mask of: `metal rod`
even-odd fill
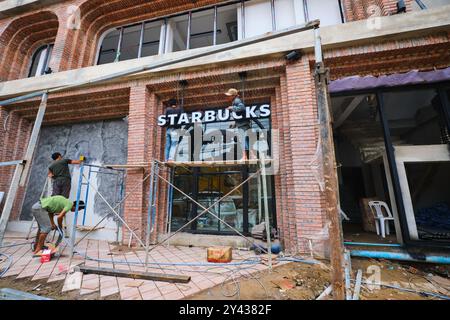
[[[172,186],[170,184],[169,187],[169,207],[168,214],[169,218],[168,233],[169,235],[171,232],[172,217],[173,211],[173,196],[174,190]],[[171,184],[174,184],[174,178],[175,174],[173,169],[172,169],[168,172],[170,172],[171,180],[170,178]],[[167,245],[170,246],[170,241],[167,241]]]
[[[261,169],[262,185],[264,204],[265,222],[267,241],[269,260],[269,271],[272,271],[272,252],[271,235],[271,231],[269,213],[268,196],[267,189],[266,168],[266,164],[265,160],[264,153],[261,153]]]
[[[427,9],[427,6],[420,0],[415,0],[415,1],[419,6],[421,10],[423,10]]]
[[[120,30],[118,45],[116,55],[114,62],[116,62],[120,61],[121,49],[123,39],[123,35],[124,27],[121,27]]]
[[[244,39],[246,38],[245,27],[245,1],[243,0],[241,2],[241,38]]]
[[[274,1],[276,0],[271,0],[271,10],[272,26],[272,31],[276,31],[276,16],[275,7],[275,3]]]
[[[85,226],[86,213],[87,211],[87,206],[89,194],[89,185],[88,183],[86,187],[85,198],[85,207],[83,211],[83,216],[82,225]],[[88,181],[90,181],[91,177],[92,169],[92,167],[89,167]]]
[[[139,41],[138,58],[141,58],[142,54],[142,50],[143,42],[145,27],[145,22],[142,22],[141,27],[140,37]]]
[[[199,203],[180,189],[173,185],[172,184],[173,188],[189,199],[203,209],[204,211],[188,222],[183,226],[175,232],[151,249],[150,251],[154,250],[157,246],[161,245],[181,231],[206,213],[210,213],[212,215],[221,222],[233,230],[244,239],[254,245],[256,245],[255,242],[242,235],[242,233],[231,226],[211,211],[211,207],[212,208],[238,189],[244,184],[246,183],[252,178],[258,174],[261,174],[259,169],[255,174],[251,175],[248,179],[244,181],[221,198],[213,204],[208,208],[205,207]],[[169,184],[171,183],[163,177],[159,175],[160,179]]]
[[[162,54],[166,53],[167,37],[168,21],[168,20],[166,17],[164,20],[163,39],[162,50],[161,54]]]
[[[8,166],[12,166],[21,164],[25,164],[27,162],[24,160],[17,160],[17,161],[1,162],[0,163],[0,167]]]
[[[138,242],[145,248],[146,246],[134,231],[116,211],[109,203],[99,191],[96,187],[95,187],[89,182],[88,182],[94,190],[100,197],[115,215],[120,219],[127,229],[131,232],[133,236],[135,236]],[[83,174],[84,179],[86,179],[86,178]]]
[[[304,13],[305,22],[308,22],[309,20],[309,10],[307,1],[309,0],[301,0],[303,1],[303,5]]]
[[[218,13],[218,9],[216,5],[214,8],[214,25],[213,42],[214,47],[217,43],[217,23]]]
[[[190,48],[191,29],[192,17],[192,12],[190,11],[188,15],[188,21],[187,32],[186,49],[189,50]]]
[[[76,234],[78,219],[78,213],[79,209],[82,185],[84,167],[83,162],[80,166],[78,183],[76,199],[76,203],[73,221],[71,236],[70,247],[70,255],[69,262],[67,270],[70,271],[71,267],[71,265],[74,253]]]
[[[149,187],[148,209],[147,220],[146,244],[145,270],[147,273],[148,269],[149,251],[150,245],[151,223],[151,218],[154,202],[154,198],[153,193],[155,192],[154,188],[155,178],[155,162],[152,162],[151,169],[151,173]]]
[[[126,199],[134,193],[150,176],[150,174],[149,174],[145,177],[144,178],[142,182],[140,182],[136,183],[128,194],[122,199],[120,203],[119,203],[113,208],[116,209],[123,206],[122,205]],[[78,241],[75,245],[76,246],[94,230],[105,220],[109,217],[109,215],[105,215],[99,222]]]
[[[158,165],[156,165],[155,172],[155,183],[153,195],[153,205],[151,213],[151,229],[150,233],[153,233],[155,229],[156,221],[156,206],[159,183],[159,179],[157,178],[159,174],[159,169],[160,169]]]

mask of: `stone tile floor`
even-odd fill
[[[194,247],[166,246],[159,246],[150,252],[149,259],[149,272],[190,275],[192,280],[186,284],[175,284],[157,281],[139,280],[91,274],[82,276],[81,285],[78,289],[80,296],[97,292],[103,297],[118,294],[122,300],[176,300],[184,298],[220,284],[225,280],[229,280],[231,274],[235,277],[245,276],[268,268],[265,263],[238,265],[222,265],[208,264],[206,258],[206,248]],[[60,247],[60,256],[53,258],[50,262],[41,264],[40,258],[33,258],[30,244],[1,248],[0,252],[13,257],[13,262],[9,269],[3,277],[15,277],[19,279],[31,278],[32,281],[45,279],[49,282],[66,280],[62,292],[70,290],[67,272],[68,267],[70,250],[65,244]],[[72,261],[72,265],[86,264],[88,266],[136,271],[145,271],[145,267],[141,264],[145,259],[145,250],[118,250],[111,244],[105,241],[91,240],[83,240],[77,247],[77,251],[82,255],[75,255]],[[253,252],[234,250],[233,255],[233,263],[243,262],[255,257]],[[7,234],[4,242],[5,246],[9,244],[18,244],[26,242],[24,235]],[[7,262],[3,260],[0,264],[0,271],[4,268]],[[203,266],[193,265],[191,264],[207,264]],[[87,259],[86,255],[97,260]],[[176,266],[167,264],[177,264]]]

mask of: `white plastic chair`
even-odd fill
[[[392,214],[388,206],[385,202],[379,201],[370,201],[369,206],[374,216],[375,220],[375,224],[377,232],[377,235],[380,235],[380,231],[382,237],[385,238],[387,233],[388,236],[390,233],[389,221],[393,221],[394,219]],[[385,216],[384,211],[386,214]]]

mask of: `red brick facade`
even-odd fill
[[[305,55],[298,61],[290,64],[281,58],[272,57],[259,61],[241,62],[231,65],[216,66],[202,70],[189,71],[130,82],[125,81],[51,95],[45,124],[72,123],[129,116],[128,164],[148,163],[152,159],[162,159],[164,140],[163,132],[156,124],[157,115],[162,112],[162,102],[177,93],[177,82],[182,79],[188,80],[189,86],[185,103],[194,109],[212,102],[218,105],[227,103],[223,95],[224,89],[240,86],[238,71],[248,71],[248,78],[246,98],[248,103],[271,102],[273,128],[280,131],[280,171],[275,177],[277,220],[283,242],[288,252],[308,251],[307,239],[324,229],[327,224],[325,199],[319,185],[320,171],[312,164],[316,158],[318,139],[317,110],[312,66],[313,56]],[[100,36],[109,28],[219,2],[211,0],[190,1],[184,0],[169,1],[119,0],[64,1],[39,11],[0,20],[0,81],[24,78],[33,52],[41,45],[50,41],[56,43],[49,66],[56,72],[93,65]],[[383,74],[418,69],[427,70],[450,66],[448,31],[431,35],[409,36],[399,40],[386,40],[376,43],[336,48],[323,52],[333,79],[351,75]],[[0,161],[22,159],[38,103],[34,100],[0,108]],[[127,193],[133,191],[125,205],[125,219],[142,239],[144,235],[147,221],[149,182],[141,182],[150,172],[147,168],[128,171],[126,185]],[[396,0],[343,0],[347,22],[371,17],[370,5],[378,5],[382,15],[390,15],[396,12]],[[166,231],[166,184],[161,182],[157,198],[157,221],[152,239]],[[0,190],[6,190],[14,169],[10,167],[0,167]],[[73,17],[69,9],[71,5],[80,6],[80,29],[72,29],[73,23],[67,23],[67,17]],[[12,218],[16,220],[22,200],[23,189],[15,204]],[[124,239],[128,238],[128,231],[124,229]],[[86,110],[81,116],[79,110]]]

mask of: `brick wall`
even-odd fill
[[[371,17],[382,16],[386,16],[390,15],[397,14],[397,0],[343,0],[344,15],[345,15],[347,21],[351,21],[362,20],[367,19]],[[408,12],[412,10],[412,2],[415,0],[405,0]]]
[[[58,18],[54,13],[47,11],[35,12],[16,19],[6,24],[5,30],[0,35],[0,81],[12,80],[27,77],[29,68],[31,64],[32,55],[40,46],[54,42],[58,29]]]
[[[23,159],[32,128],[32,123],[22,118],[15,112],[9,112],[4,107],[0,107],[0,158],[0,162],[3,162]],[[0,191],[7,193],[9,189],[10,182],[14,173],[15,166],[9,166],[5,167],[0,167]],[[11,220],[17,219],[19,215],[23,200],[25,189],[24,187],[20,187],[18,191],[11,215]],[[4,206],[0,205],[0,213]]]
[[[71,0],[48,6],[43,10],[35,12],[26,12],[18,16],[0,20],[0,81],[22,78],[27,76],[33,52],[41,45],[51,43],[55,44],[50,66],[54,72],[61,71],[94,65],[99,42],[104,32],[112,28],[213,4],[223,2],[216,0],[200,0],[196,1],[184,0],[174,0],[169,2],[165,0],[148,1],[144,0]],[[396,0],[343,0],[344,13],[348,21],[360,20],[376,15],[390,15],[396,12]],[[409,11],[413,0],[406,0]]]

